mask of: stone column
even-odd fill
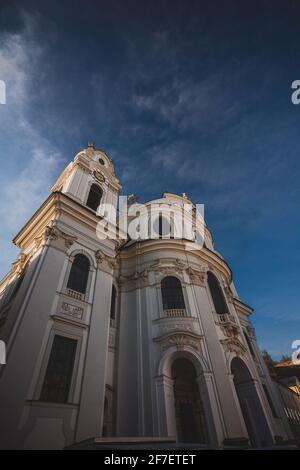
[[[210,444],[215,445],[221,445],[224,439],[224,429],[222,419],[221,417],[214,386],[212,374],[208,372],[205,372],[198,376],[196,380],[197,380],[200,397],[203,403],[209,442]]]
[[[239,399],[237,393],[236,387],[234,381],[234,374],[228,374],[228,376],[231,386],[233,393],[236,409],[240,419],[240,423],[242,431],[241,436],[248,439],[248,433],[244,419],[244,418],[240,405]]]
[[[157,397],[158,419],[158,424],[159,436],[177,437],[176,421],[175,414],[174,385],[174,381],[170,378],[164,375],[156,377],[156,391]]]
[[[112,275],[98,269],[96,275],[93,301],[85,359],[85,366],[83,374],[81,393],[76,432],[76,441],[79,442],[92,437],[98,437],[102,435],[103,412],[105,393],[105,384],[108,348],[109,319],[112,282]]]

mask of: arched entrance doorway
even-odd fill
[[[195,368],[191,362],[184,358],[177,358],[172,365],[172,378],[174,382],[174,396],[175,414],[178,442],[187,442],[208,443],[204,411],[196,379],[196,372]]]
[[[250,442],[253,447],[257,447],[271,445],[273,441],[260,400],[254,382],[247,366],[240,358],[233,358],[231,365],[231,371],[234,377],[234,383],[240,406],[248,433]]]

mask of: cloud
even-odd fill
[[[6,82],[7,104],[0,107],[0,126],[2,133],[2,168],[7,167],[7,171],[3,171],[0,180],[0,217],[1,221],[0,246],[6,248],[1,250],[1,267],[2,275],[6,271],[8,263],[15,258],[16,250],[11,244],[8,248],[8,241],[35,210],[47,195],[51,186],[59,164],[62,158],[59,152],[52,143],[41,135],[31,122],[31,90],[35,81],[35,77],[43,71],[44,50],[35,39],[35,30],[38,18],[22,13],[24,24],[22,31],[18,33],[0,33],[0,68],[1,78]]]
[[[49,191],[49,185],[52,181],[53,175],[57,167],[57,163],[60,156],[53,153],[49,155],[41,148],[35,146],[32,150],[32,156],[26,166],[14,179],[9,181],[1,187],[0,194],[1,200],[6,202],[0,205],[0,218],[3,226],[14,230],[18,229],[20,225],[20,221],[24,220],[24,217],[30,215],[37,208],[41,201],[41,195]]]
[[[238,63],[232,58],[215,65],[208,45],[213,39],[208,32],[202,34],[197,40],[197,54],[199,61],[195,63],[186,62],[185,58],[189,55],[191,45],[186,37],[163,30],[153,34],[151,39],[141,53],[135,44],[128,44],[128,53],[130,65],[128,74],[132,84],[132,107],[142,112],[149,112],[154,117],[178,132],[191,134],[196,132],[198,136],[205,135],[226,128],[239,120],[243,111],[243,101],[249,98],[249,92],[242,97],[238,93],[234,93],[247,78],[248,74],[252,72],[256,65],[254,60],[244,59]],[[262,90],[255,90],[252,97],[257,100]]]
[[[191,132],[196,130],[200,134],[208,131],[212,125],[215,131],[228,123],[229,119],[232,119],[239,114],[239,107],[237,103],[232,103],[228,95],[220,93],[220,89],[222,85],[222,73],[211,75],[198,81],[191,80],[190,78],[185,78],[181,79],[176,75],[171,77],[157,88],[153,88],[147,92],[135,92],[133,95],[133,105],[143,111],[148,111],[155,114],[164,121],[168,123],[178,131],[182,132],[187,131]]]

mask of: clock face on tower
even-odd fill
[[[100,182],[105,182],[105,178],[103,174],[98,170],[95,170],[94,173],[94,177]]]

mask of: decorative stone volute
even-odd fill
[[[242,356],[246,353],[247,349],[246,348],[237,337],[232,337],[220,341],[223,346],[226,353],[234,353],[238,356]]]
[[[29,257],[24,253],[20,253],[17,260],[13,263],[12,264],[12,269],[13,273],[20,274],[23,270],[27,261],[28,261]]]
[[[177,331],[179,332],[170,333],[154,339],[155,342],[159,343],[162,351],[164,351],[174,346],[179,350],[183,350],[184,348],[188,346],[192,348],[197,351],[201,351],[201,344],[202,336],[198,335],[194,333],[185,331],[183,332]]]
[[[70,235],[64,232],[57,227],[55,226],[47,226],[43,234],[35,239],[34,241],[35,245],[35,249],[37,249],[42,245],[48,242],[49,240],[54,241],[58,241],[62,240],[64,245],[67,249],[70,248],[77,239],[77,237],[75,236]]]
[[[98,268],[106,272],[110,273],[115,269],[117,265],[117,261],[116,258],[110,256],[105,253],[101,250],[100,249],[96,251],[95,255],[97,262]]]

